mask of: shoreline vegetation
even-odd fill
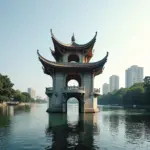
[[[118,90],[114,90],[113,92],[99,96],[98,101],[98,105],[105,105],[110,106],[108,105],[115,106],[123,106],[125,108],[135,108],[139,109],[143,108],[143,109],[145,108],[150,110],[150,76],[146,76],[144,79],[144,82],[140,83],[136,83],[130,87],[128,88],[121,88]]]
[[[4,75],[0,74],[0,107],[4,107],[8,105],[8,103],[12,103],[11,102],[15,104],[15,103],[20,106],[27,105],[34,103],[44,103],[48,102],[46,100],[38,99],[34,100],[36,99],[31,98],[30,94],[26,92],[22,92],[19,90],[17,90],[13,89],[14,84],[11,81],[7,75]]]
[[[98,105],[117,106],[122,106],[125,108],[129,107],[138,108],[148,108],[150,111],[150,76],[147,76],[144,78],[144,82],[140,83],[136,83],[130,87],[128,88],[121,88],[105,95],[100,95],[98,98]],[[35,100],[26,92],[22,92],[18,90],[13,89],[14,84],[11,81],[7,75],[4,75],[0,74],[0,107],[4,107],[7,106],[7,102],[18,102],[19,107],[20,106],[27,105],[34,103],[42,104],[43,103],[47,103],[47,101],[40,99]]]
[[[35,102],[29,103],[31,102],[27,103],[21,102],[22,103],[18,103],[17,105],[11,105],[13,106],[30,106],[36,104],[44,104],[44,102],[42,103]],[[3,107],[12,106],[10,105],[8,105],[7,102],[2,102],[4,103],[0,103],[0,108]]]
[[[23,101],[22,103],[18,103],[17,105],[14,105],[14,106],[29,106],[36,103],[24,103]],[[7,106],[10,106],[7,104],[7,102],[0,103],[0,107],[7,107]],[[37,102],[36,104],[38,104]],[[12,106],[13,106],[13,105]]]

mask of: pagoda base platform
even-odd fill
[[[61,110],[63,109],[58,108],[51,108],[53,109],[48,108],[46,111],[46,112],[51,113],[66,113]]]
[[[85,107],[84,112],[78,112],[81,113],[96,113],[100,111],[98,108],[86,108]],[[46,112],[51,113],[66,113],[68,112],[63,112],[62,109],[58,108],[54,108],[52,109],[48,108],[46,111]]]
[[[96,113],[100,111],[98,108],[85,108],[84,111],[84,113]]]

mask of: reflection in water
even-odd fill
[[[1,107],[0,110],[0,150],[7,149],[7,148],[9,145],[9,137],[12,131],[12,127],[13,129],[12,125],[13,117],[18,114],[20,115],[21,111],[22,113],[27,112],[29,112],[31,110],[30,106],[9,106],[7,107]],[[13,150],[13,147],[12,148]]]
[[[1,107],[0,110],[0,127],[4,127],[9,125],[11,120],[11,116],[12,118],[13,116],[21,113],[22,111],[22,113],[26,112],[30,112],[31,108],[30,106],[14,106],[16,107],[12,106],[8,106],[10,107]]]
[[[144,131],[144,134],[145,132],[144,137],[145,139],[150,141],[150,116],[148,115],[145,116],[143,115]]]
[[[10,124],[10,109],[7,107],[3,107],[1,108],[0,109],[0,127],[4,127]]]
[[[112,116],[111,114],[109,118],[110,130],[113,135],[115,134],[118,134],[119,118],[120,117],[116,114],[112,114]]]
[[[106,131],[104,132],[102,132],[101,136],[109,142],[108,146],[106,147],[109,149],[114,149],[112,150],[119,149],[117,150],[124,149],[122,150],[127,149],[146,150],[149,150],[150,148],[150,114],[148,113],[144,113],[139,111],[141,110],[126,110],[122,109],[122,110],[119,109],[117,110],[109,108],[107,108],[102,110],[101,112],[102,120],[101,125],[101,129]]]
[[[140,138],[142,137],[144,124],[143,122],[143,118],[142,115],[137,115],[139,116],[134,115],[130,115],[129,117],[128,114],[125,118],[125,131],[126,135],[125,133],[127,140],[128,138],[128,142],[133,142],[134,144],[135,140],[141,139]]]
[[[98,133],[97,129],[98,129],[96,122],[96,117],[95,119],[96,114],[79,114],[77,122],[75,118],[75,122],[74,123],[72,118],[71,121],[67,120],[67,115],[65,114],[50,114],[49,117],[49,125],[46,131],[46,134],[50,136],[52,136],[52,145],[46,148],[49,150],[53,150],[72,149],[82,149],[89,150],[93,149],[94,150],[96,148],[94,144],[94,140],[93,138],[94,132],[97,133]]]
[[[148,115],[142,114],[138,115],[134,115],[135,114],[131,115],[126,115],[125,120],[125,129],[126,143],[128,146],[129,147],[133,147],[133,143],[135,145],[134,148],[137,149],[142,149],[146,150],[145,149],[149,150],[150,148],[150,116]]]
[[[38,105],[34,105],[30,108],[31,107],[10,107],[0,108],[0,150],[16,150],[23,149],[40,150],[44,149],[51,150],[75,149],[86,150],[144,150],[150,150],[150,114],[141,112],[138,109],[137,111],[133,110],[130,111],[122,109],[101,109],[100,113],[90,114],[91,113],[81,114],[77,113],[78,109],[75,105],[74,109],[70,104],[69,107],[68,114],[50,114],[50,115],[45,112],[47,105],[43,104]]]

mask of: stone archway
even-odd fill
[[[68,62],[74,62],[75,63],[80,61],[79,58],[80,57],[76,54],[72,54],[68,56]]]
[[[79,102],[80,100],[75,97],[72,97],[68,98],[66,102],[67,106],[67,112],[68,116],[70,112],[72,114],[73,113],[74,114],[78,114],[79,112]]]
[[[68,74],[66,77],[66,84],[65,82],[66,87],[70,86],[74,86],[81,87],[82,86],[82,82],[80,74]],[[71,82],[70,83],[70,81],[71,81]],[[68,85],[68,83],[69,83],[69,84]]]
[[[84,95],[83,95],[79,93],[71,93],[69,94],[63,94],[63,112],[67,113],[68,107],[67,109],[68,105],[67,107],[68,101],[70,98],[75,98],[78,102],[78,111],[79,113],[84,112]]]

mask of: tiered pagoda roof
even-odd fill
[[[58,61],[60,57],[64,54],[69,51],[72,52],[81,52],[84,56],[88,57],[88,60],[90,60],[93,55],[92,51],[96,40],[97,33],[96,31],[94,38],[93,36],[92,40],[85,44],[79,44],[75,42],[75,39],[74,34],[71,39],[73,41],[69,44],[65,44],[61,42],[58,40],[57,39],[52,32],[52,29],[51,31],[51,35],[54,46],[54,48],[55,50],[50,49],[52,54],[56,60],[57,61]]]
[[[80,63],[62,62],[58,61],[59,57],[62,55],[64,55],[64,53],[69,51],[70,52],[72,53],[77,52],[81,52],[83,56],[84,55],[89,56],[91,59],[92,55],[92,51],[94,44],[96,40],[97,32],[91,41],[85,44],[81,45],[76,43],[74,35],[72,37],[72,43],[70,44],[64,44],[57,40],[53,34],[51,29],[51,32],[52,38],[54,45],[55,51],[53,51],[51,50],[53,56],[55,57],[56,61],[57,62],[50,61],[41,56],[38,50],[37,51],[37,52],[39,59],[43,66],[44,73],[49,74],[47,75],[52,75],[54,71],[78,71],[82,72],[83,71],[87,71],[91,72],[95,75],[102,73],[103,68],[105,63],[106,63],[108,55],[108,51],[105,57],[101,60],[96,62],[89,63],[89,62]]]

